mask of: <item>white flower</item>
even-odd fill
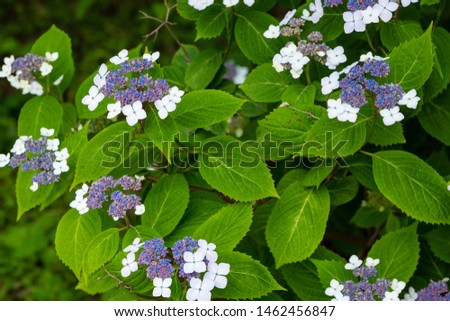
[[[170,287],[172,283],[172,279],[171,278],[167,278],[163,280],[162,278],[155,278],[153,281],[154,288],[153,291],[153,295],[154,297],[158,297],[163,296],[161,297],[169,298],[171,294],[171,291],[169,287]]]
[[[53,162],[53,174],[55,175],[59,175],[64,172],[68,172],[69,170],[68,163],[67,165],[67,160],[62,160],[64,161],[57,161]]]
[[[356,122],[357,118],[357,115],[360,109],[358,108],[352,107],[351,105],[344,103],[345,109],[343,113],[338,115],[337,118],[339,121],[343,122],[348,121],[352,123]]]
[[[269,39],[278,38],[280,34],[280,27],[271,24],[268,29],[263,34],[264,37]]]
[[[147,53],[143,55],[143,59],[153,61],[151,62],[155,62],[159,59],[160,55],[160,52],[157,51],[150,54]]]
[[[70,155],[69,156],[68,149],[66,148],[64,148],[60,151],[55,152],[56,161],[63,161],[68,159]]]
[[[20,136],[19,139],[24,142],[26,142],[30,140],[31,138],[32,140],[32,136]]]
[[[167,118],[168,114],[176,109],[176,104],[180,102],[181,101],[181,97],[184,95],[184,91],[180,90],[175,86],[170,89],[169,94],[158,100],[154,102],[156,109],[157,107],[159,118],[163,119]]]
[[[404,301],[415,301],[418,297],[418,295],[413,287],[409,287],[408,291],[409,292],[404,295]]]
[[[343,267],[347,270],[353,270],[358,267],[361,266],[362,262],[356,255],[352,255],[349,260],[349,263],[348,263]]]
[[[133,272],[137,271],[138,269],[138,264],[139,263],[135,262],[135,253],[128,253],[127,257],[122,260],[123,269],[122,267],[121,272],[122,277],[127,277]]]
[[[248,74],[249,70],[248,68],[249,67],[236,65],[235,68],[235,74],[232,79],[233,83],[239,85],[244,83]]]
[[[104,99],[104,94],[99,92],[99,88],[95,85],[90,87],[88,95],[84,96],[82,100],[82,104],[87,105],[90,111],[94,111],[97,107],[100,102]]]
[[[16,140],[14,146],[13,144],[13,148],[10,151],[15,154],[18,155],[20,155],[26,152],[25,143],[26,142],[21,139],[20,138]]]
[[[36,81],[32,81],[30,85],[24,88],[23,89],[22,94],[26,94],[29,93],[37,96],[41,96],[42,95],[44,91],[42,86]]]
[[[42,76],[46,76],[50,74],[53,68],[53,66],[46,62],[43,62],[39,70],[40,70]]]
[[[181,97],[183,96],[185,92],[182,90],[180,90],[177,86],[173,86],[175,87],[170,88],[169,93],[170,96],[172,101],[176,103],[178,103],[181,101]]]
[[[401,3],[403,7],[407,7],[408,6],[412,3],[417,3],[420,1],[418,0],[401,0]]]
[[[215,287],[222,289],[224,289],[227,285],[227,279],[225,276],[229,274],[230,270],[230,265],[227,263],[222,263],[218,264],[211,261],[208,265],[208,270],[205,274],[205,279],[208,279],[214,282]]]
[[[57,52],[52,53],[48,52],[46,52],[45,55],[46,59],[51,62],[52,62],[56,61],[59,57],[59,53]]]
[[[196,9],[200,11],[205,9],[214,3],[214,0],[189,0],[188,3],[191,6]]]
[[[79,189],[76,191],[76,195],[81,197],[87,194],[89,190],[89,186],[87,184],[83,184],[81,189]]]
[[[363,20],[363,17],[360,10],[356,10],[358,11],[352,12],[348,11],[343,13],[343,17],[345,22],[344,27],[344,31],[347,35],[348,34],[352,33],[353,31],[360,32],[364,32],[366,28],[366,25]]]
[[[30,186],[30,190],[34,192],[35,192],[37,191],[39,186],[37,182],[32,182],[34,183]]]
[[[2,168],[8,165],[10,161],[10,153],[6,154],[7,155],[3,154],[0,154],[0,168]]]
[[[282,64],[282,59],[283,57],[279,54],[275,54],[272,61],[272,65],[277,72],[281,72],[285,69],[284,68]]]
[[[131,105],[126,105],[122,107],[122,112],[126,117],[127,115],[126,120],[129,126],[132,126],[138,123],[138,121],[146,118],[147,116],[146,112],[142,108],[142,104],[140,101],[136,101]]]
[[[292,19],[296,12],[296,9],[294,9],[292,10],[287,12],[284,17],[279,24],[279,26],[282,26],[288,24],[288,22]]]
[[[355,66],[358,64],[358,61],[355,61],[355,62],[347,66],[342,70],[338,73],[342,74],[344,73],[346,74]]]
[[[379,18],[380,12],[377,8],[369,6],[364,10],[361,11],[362,17],[363,15],[363,20],[365,24],[377,23],[379,22]]]
[[[297,51],[297,47],[294,43],[290,42],[289,42],[287,46],[283,47],[280,51],[281,56],[284,58],[283,63],[287,63],[289,60],[289,58],[294,56],[294,55]]]
[[[53,129],[48,129],[44,127],[43,126],[40,130],[40,132],[41,136],[48,137],[53,136],[55,132],[55,130]]]
[[[408,93],[404,94],[402,98],[398,103],[400,105],[405,105],[409,108],[415,109],[417,108],[420,97],[417,96],[417,92],[415,89],[411,89]]]
[[[341,293],[344,288],[344,286],[334,279],[333,278],[330,282],[330,287],[329,287],[325,290],[325,294],[328,296],[336,296],[337,293]]]
[[[336,48],[327,50],[326,54],[327,56],[326,65],[329,69],[334,70],[338,65],[347,61],[347,57],[344,53],[344,48],[341,46],[337,46]]]
[[[323,95],[327,95],[331,93],[334,90],[338,88],[339,88],[339,73],[337,72],[333,72],[329,77],[325,77],[321,79],[321,87],[322,85],[321,91]]]
[[[189,274],[195,272],[202,273],[206,271],[206,265],[204,261],[203,261],[205,257],[206,253],[203,251],[198,251],[198,249],[195,253],[189,252],[190,251],[184,252],[183,257],[185,262],[183,268],[184,273]]]
[[[331,299],[331,301],[350,301],[350,297],[349,296],[345,296],[340,292],[336,292],[335,294],[335,298]]]
[[[203,281],[198,278],[192,278],[190,281],[190,287],[187,292],[186,297],[187,301],[196,301],[194,300],[203,301],[210,301],[211,299],[211,291],[214,287],[214,282],[209,279],[204,279]]]
[[[339,115],[345,112],[345,103],[344,105],[339,97],[337,100],[333,99],[328,99],[327,103],[328,107],[327,111],[328,113],[328,118],[331,119],[335,118]]]
[[[399,301],[398,294],[398,293],[394,291],[390,292],[386,291],[385,294],[385,298],[384,296],[383,301]]]
[[[404,115],[400,112],[400,107],[396,106],[390,109],[381,109],[380,114],[383,118],[383,122],[386,126],[390,126],[404,119]]]
[[[393,291],[398,293],[398,294],[405,288],[406,284],[406,283],[402,281],[398,281],[397,279],[392,280],[392,281],[390,286]]]
[[[237,5],[239,2],[239,0],[223,0],[223,4],[227,7],[231,7]]]
[[[76,209],[81,215],[86,213],[90,210],[89,209],[87,206],[87,198],[83,198],[83,196],[81,196],[77,195],[75,200],[70,203],[69,206],[72,208]]]
[[[315,0],[314,2],[310,3],[309,7],[310,13],[307,9],[303,10],[301,18],[312,22],[315,24],[323,17],[324,13],[322,4],[321,0]]]
[[[291,69],[290,71],[291,75],[294,79],[298,79],[301,75],[303,73],[303,69]]]
[[[143,176],[135,175],[135,179],[140,181],[144,181],[145,180],[145,176]]]
[[[198,242],[199,249],[197,250],[200,250],[204,252],[207,260],[210,262],[216,262],[218,257],[218,256],[217,252],[213,251],[216,249],[216,245],[213,243],[209,243],[205,240],[204,239],[200,239]]]
[[[59,139],[57,138],[53,139],[48,139],[47,141],[46,150],[51,151],[58,151],[58,150],[60,143]]]
[[[249,7],[251,7],[255,2],[255,0],[243,0],[244,4],[248,6]]]
[[[53,82],[54,87],[55,86],[59,86],[64,78],[64,75],[62,75],[57,79]]]
[[[289,59],[289,63],[291,64],[292,69],[297,70],[302,70],[305,65],[310,61],[310,58],[306,56],[305,56],[300,52],[295,52],[293,56]]]
[[[387,22],[391,20],[393,16],[392,12],[396,11],[397,10],[399,6],[396,0],[395,2],[388,0],[378,0],[378,3],[374,5],[374,9],[378,10],[380,13],[379,12],[379,17],[383,22]]]
[[[12,68],[12,64],[14,61],[15,60],[13,54],[12,56],[4,58],[4,66],[3,64],[2,69],[0,72],[0,78],[7,78],[8,76],[8,81],[11,74]]]
[[[93,80],[94,84],[98,87],[98,89],[102,88],[105,85],[106,81],[106,77],[108,73],[108,70],[106,64],[102,64],[99,69],[99,70],[98,74],[96,74]]]
[[[374,267],[378,265],[380,261],[379,259],[374,259],[370,257],[367,257],[366,260],[366,266],[370,267]]]
[[[145,243],[140,243],[140,238],[135,238],[132,244],[127,246],[123,251],[126,252],[136,253],[144,244]]]
[[[111,62],[116,65],[119,65],[124,62],[128,60],[128,50],[124,49],[118,53],[118,55],[111,58],[110,61]]]
[[[117,103],[112,104],[108,104],[107,107],[108,113],[107,118],[110,119],[114,118],[120,114],[122,110],[121,106],[121,102],[119,101],[115,102]]]
[[[145,205],[143,204],[139,205],[138,204],[135,208],[135,215],[140,215],[144,214],[145,210]]]

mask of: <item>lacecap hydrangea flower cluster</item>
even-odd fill
[[[108,113],[107,118],[112,119],[118,116],[122,113],[126,118],[127,123],[132,127],[141,120],[146,119],[147,113],[145,109],[146,105],[153,104],[158,111],[158,116],[162,119],[167,118],[168,114],[176,109],[176,105],[181,101],[184,91],[180,90],[175,86],[171,88],[165,79],[155,79],[147,73],[154,68],[154,64],[160,55],[158,51],[152,54],[146,53],[140,58],[135,58],[129,59],[128,54],[128,50],[124,49],[109,60],[114,65],[110,71],[105,63],[101,65],[98,72],[93,79],[94,85],[90,87],[88,94],[82,99],[82,103],[87,106],[90,111],[94,111],[105,97],[113,98],[115,102],[107,105]]]
[[[395,83],[383,83],[380,79],[388,75],[390,71],[389,65],[385,58],[374,56],[371,52],[361,56],[360,60],[346,67],[340,72],[333,72],[330,76],[325,77],[321,80],[322,92],[325,96],[337,89],[341,90],[339,99],[328,99],[328,115],[330,119],[335,118],[343,122],[347,121],[352,122],[356,122],[359,109],[368,103],[367,97],[370,97],[373,101],[374,106],[378,109],[383,121],[386,126],[390,126],[404,119],[404,115],[400,111],[399,104],[414,109],[418,107],[419,98],[415,89],[413,89],[406,93],[400,85]],[[343,79],[340,79],[343,74]]]
[[[188,4],[192,7],[200,11],[201,11],[214,4],[214,0],[188,0]],[[240,1],[238,0],[223,0],[222,2],[224,6],[228,7],[232,7],[238,5]],[[255,0],[243,0],[244,4],[250,7],[255,3]]]
[[[39,171],[32,178],[30,189],[34,192],[38,189],[40,185],[47,185],[59,181],[62,173],[70,171],[66,160],[70,157],[67,147],[59,150],[60,142],[58,138],[49,138],[55,135],[55,129],[40,128],[41,137],[37,138],[30,136],[20,136],[16,141],[13,147],[8,154],[0,154],[0,167],[4,167],[8,165],[12,168],[17,168],[21,165],[21,170],[25,172],[30,171]]]
[[[83,184],[82,188],[76,191],[76,198],[70,203],[70,207],[76,209],[80,214],[84,214],[91,210],[104,208],[111,217],[116,221],[121,218],[125,217],[127,211],[134,210],[134,215],[142,215],[145,211],[145,206],[142,202],[141,197],[129,191],[140,191],[142,187],[141,181],[145,178],[137,176],[133,177],[126,175],[118,179],[111,176],[105,176],[93,182],[90,186]]]
[[[39,82],[39,78],[48,76],[53,70],[51,63],[57,60],[59,56],[58,52],[50,53],[51,52],[46,52],[44,57],[38,55],[30,52],[23,57],[16,58],[12,56],[4,58],[4,64],[0,72],[0,78],[6,78],[12,87],[22,90],[22,94],[32,94],[40,97],[44,92],[44,89]],[[55,86],[59,85],[63,79],[63,75],[54,82]]]
[[[126,278],[139,269],[139,265],[144,266],[147,277],[152,280],[154,285],[153,296],[158,297],[170,297],[171,293],[170,287],[172,283],[172,278],[177,277],[189,287],[186,293],[186,299],[189,301],[210,301],[213,288],[224,289],[227,285],[227,280],[226,276],[230,271],[230,265],[226,263],[217,263],[218,255],[216,251],[216,245],[207,241],[202,239],[196,240],[191,237],[185,237],[178,241],[170,248],[166,247],[163,238],[154,238],[141,243],[140,238],[136,238],[131,245],[127,246],[123,251],[128,254],[122,261],[123,267],[121,271],[122,277]],[[136,262],[136,255],[138,259]]]

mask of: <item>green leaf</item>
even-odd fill
[[[268,197],[278,197],[270,172],[257,153],[231,137],[214,137],[203,142],[202,153],[200,160],[200,172],[203,178],[214,188],[226,195],[236,200],[246,202],[260,199]]]
[[[227,12],[226,7],[221,6],[213,5],[204,10],[196,22],[196,26],[197,32],[196,40],[203,38],[208,39],[220,36],[224,28],[227,21],[226,16]]]
[[[219,260],[230,264],[230,272],[227,276],[228,282],[226,289],[213,289],[213,297],[218,297],[235,300],[254,299],[259,298],[273,291],[280,290],[285,290],[275,280],[269,272],[267,268],[259,262],[253,259],[249,256],[238,252],[230,252],[226,253],[220,253]]]
[[[83,266],[82,271],[85,277],[86,278],[93,273],[99,269],[111,260],[117,252],[119,245],[119,229],[113,228],[101,232],[94,237],[89,243],[86,248],[84,255],[82,266]]]
[[[24,105],[20,112],[18,123],[18,136],[32,136],[35,138],[41,137],[40,130],[43,127],[55,130],[55,135],[57,135],[62,122],[63,109],[54,97],[48,96],[39,96],[31,99]]]
[[[188,204],[189,198],[189,187],[183,175],[179,174],[175,174],[173,175],[168,175],[159,180],[153,187],[148,194],[145,200],[145,206],[146,210],[141,219],[142,225],[149,227],[155,230],[164,237],[174,230],[178,223],[181,219]]]
[[[239,16],[235,25],[235,38],[238,46],[247,58],[256,63],[259,64],[270,62],[279,49],[284,45],[284,41],[280,37],[276,39],[268,39],[263,36],[263,34],[271,24],[275,25],[279,24],[277,20],[268,14],[262,12],[250,10],[237,15]]]
[[[79,155],[82,149],[88,142],[88,133],[89,123],[84,125],[84,126],[81,130],[69,135],[61,144],[60,149],[67,148],[70,155],[67,161],[70,168],[74,169]]]
[[[116,167],[119,165],[118,161],[123,161],[124,148],[127,144],[131,136],[130,133],[134,129],[125,122],[119,122],[105,128],[91,139],[82,149],[79,156],[76,167],[75,177],[71,188],[82,182],[92,181],[106,175]]]
[[[363,228],[377,227],[387,220],[389,213],[388,211],[381,211],[370,206],[361,206],[349,222],[354,224],[358,227]]]
[[[431,74],[433,67],[433,53],[431,37],[431,25],[425,33],[421,36],[404,43],[397,47],[391,52],[389,62],[390,68],[391,70],[388,77],[388,81],[400,84],[405,91],[409,91],[411,89],[418,89],[423,86]]]
[[[75,209],[70,209],[61,219],[56,230],[55,242],[56,252],[61,261],[69,267],[74,273],[79,280],[81,274],[83,258],[88,245],[93,238],[101,232],[101,221],[95,210],[84,215],[80,215]]]
[[[369,257],[380,259],[380,262],[377,266],[377,278],[397,279],[400,281],[408,282],[414,273],[419,260],[419,245],[418,236],[416,232],[417,224],[415,223],[408,227],[389,233],[384,236],[374,244],[368,254]]]
[[[324,180],[331,174],[335,166],[335,162],[328,162],[324,161],[318,166],[314,167],[309,170],[305,176],[302,182],[303,186],[308,187],[318,187],[322,182]]]
[[[423,128],[431,135],[446,145],[450,147],[450,128],[448,125],[450,122],[450,107],[449,103],[450,95],[450,90],[446,90],[445,92],[434,101],[430,101],[423,107],[421,112],[418,114],[418,118]]]
[[[388,23],[381,25],[380,34],[381,40],[384,46],[390,51],[391,51],[396,47],[405,42],[411,40],[420,36],[423,32],[421,25],[418,21],[413,21],[393,19]]]
[[[24,213],[33,208],[43,203],[51,192],[53,185],[41,185],[36,192],[31,191],[30,188],[32,185],[32,179],[36,172],[37,171],[32,171],[24,172],[21,170],[19,170],[17,176],[15,189],[18,209],[17,217],[17,221],[21,218]]]
[[[387,146],[397,144],[402,144],[406,142],[406,140],[404,136],[403,131],[402,123],[398,122],[393,125],[389,126],[385,126],[382,120],[382,117],[377,117],[375,120],[375,124],[370,124],[369,127],[373,126],[373,130],[371,127],[369,130],[370,135],[368,138],[368,142],[379,146]]]
[[[165,238],[166,242],[171,245],[176,241],[182,239],[183,237],[193,235],[197,228],[227,204],[221,198],[214,193],[203,191],[197,191],[190,194],[188,206],[182,219],[175,229],[169,236]]]
[[[186,84],[193,90],[197,90],[206,88],[211,82],[216,74],[220,68],[222,64],[222,54],[220,51],[213,49],[206,49],[208,50],[201,51],[192,61],[188,66],[186,70],[185,79]]]
[[[225,207],[205,221],[202,225],[201,224],[192,236],[196,239],[204,239],[215,244],[220,251],[230,251],[234,249],[238,243],[242,240],[249,230],[252,220],[252,208],[251,204],[241,204],[237,203]]]
[[[352,174],[356,179],[357,181],[366,187],[373,190],[378,191],[378,188],[375,182],[374,175],[373,177],[372,158],[369,156],[360,154],[356,154],[352,156],[345,159],[345,160],[350,167],[349,169]]]
[[[296,182],[302,182],[304,178],[308,172],[307,170],[300,168],[298,169],[291,170],[284,175],[278,183],[276,187],[277,191],[280,195],[291,185]]]
[[[171,115],[170,115],[165,119],[160,119],[155,108],[151,108],[145,121],[145,132],[146,136],[152,140],[165,156],[169,163],[171,163],[171,157],[172,145],[174,141],[175,136],[179,131],[176,124]]]
[[[252,238],[258,244],[263,246],[267,246],[266,238],[265,233],[267,222],[275,204],[275,200],[272,199],[258,207],[254,210],[253,221],[249,231],[248,236]]]
[[[138,226],[130,226],[130,227],[125,234],[122,241],[122,249],[124,249],[128,246],[131,245],[136,238],[140,238],[140,241],[143,242],[147,240],[150,240],[156,237],[160,239],[161,236],[157,231],[149,227],[141,225],[136,225]]]
[[[336,7],[330,7],[326,9],[322,17],[317,24],[310,23],[306,23],[303,33],[308,34],[313,31],[320,31],[324,37],[324,41],[327,42],[335,39],[343,33],[344,29],[344,21],[342,18],[343,12],[345,11],[344,6],[340,6]],[[312,4],[315,1],[311,1]],[[298,11],[301,12],[301,10]]]
[[[435,57],[437,61],[434,66],[433,71],[430,76],[426,84],[425,96],[426,102],[434,98],[440,94],[448,85],[450,81],[450,57],[448,54],[450,51],[450,33],[443,28],[437,27],[432,34],[432,40],[435,47]]]
[[[344,269],[345,263],[340,262],[336,261],[324,260],[310,259],[316,267],[319,278],[321,283],[323,287],[323,291],[330,286],[330,282],[333,278],[338,281],[342,284],[344,281],[353,280],[355,279],[351,270]],[[379,277],[379,275],[376,276]]]
[[[301,261],[307,258],[316,250],[323,238],[330,208],[330,201],[327,189],[323,185],[318,189],[305,189],[300,181],[290,185],[285,191],[274,207],[267,223],[266,236],[269,247],[274,257],[277,268],[285,264]]]
[[[288,87],[284,92],[282,96],[282,101],[288,103],[294,107],[301,107],[313,105],[315,100],[316,92],[316,87],[312,85],[305,86],[297,84]]]
[[[177,5],[176,4],[177,11],[180,15],[182,17],[189,20],[196,20],[200,17],[203,12],[198,10],[194,8],[188,4],[188,0],[178,0]]]
[[[45,87],[55,86],[52,84],[63,75],[64,76],[60,84],[57,86],[59,90],[58,92],[61,96],[62,93],[70,84],[74,74],[74,62],[72,56],[71,41],[67,34],[53,25],[49,30],[36,40],[30,51],[44,57],[46,52],[55,53],[53,52],[58,52],[59,56],[57,60],[50,63],[53,67],[52,71],[47,78],[48,81]]]
[[[215,90],[197,90],[189,93],[185,95],[177,106],[177,109],[172,113],[177,124],[183,127],[194,129],[207,127],[225,120],[233,116],[235,112],[237,112],[244,102],[244,101],[224,92]]]
[[[188,66],[188,63],[194,59],[199,54],[199,50],[196,46],[192,45],[184,45],[183,47],[177,50],[172,59],[171,64],[172,66],[176,67],[181,68],[184,72]],[[177,6],[178,8],[180,5],[180,1]],[[186,57],[186,53],[187,55],[189,57]],[[196,11],[198,10],[193,9]]]
[[[450,233],[450,226],[441,226],[425,234],[424,237],[427,241],[431,249],[436,256],[447,263],[450,263],[450,254],[449,250],[450,246],[450,241],[449,237]]]
[[[353,176],[348,176],[341,178],[335,177],[327,186],[330,196],[331,205],[337,206],[348,203],[356,197],[359,190],[359,184]]]
[[[273,68],[271,64],[265,64],[254,68],[240,87],[245,93],[249,97],[254,101],[259,102],[276,102],[281,101],[282,95],[292,81],[292,76],[288,73],[279,73]]]
[[[415,155],[402,151],[381,151],[372,155],[373,161],[373,170],[376,183],[379,189],[383,195],[403,211],[410,216],[417,220],[429,223],[437,223],[450,224],[450,196],[447,188],[447,184],[435,170]]]

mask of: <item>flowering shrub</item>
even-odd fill
[[[314,0],[293,8],[277,0],[164,0],[165,20],[146,12],[143,17],[161,23],[149,36],[166,27],[179,49],[175,53],[139,45],[134,48],[119,48],[99,63],[77,89],[73,102],[67,92],[75,71],[69,35],[54,26],[41,36],[24,57],[5,56],[0,77],[29,99],[20,110],[17,141],[0,155],[0,167],[9,166],[17,170],[18,219],[34,208],[50,206],[63,195],[71,195],[56,229],[55,246],[60,260],[73,272],[79,283],[77,288],[91,294],[101,293],[105,299],[133,299],[210,300],[214,299],[389,300],[448,300],[450,209],[449,114],[448,108],[450,73],[448,55],[450,35],[441,25],[446,3],[432,0],[418,1],[370,0],[366,1]],[[179,18],[191,23],[196,33],[196,44],[181,43],[173,25]]]

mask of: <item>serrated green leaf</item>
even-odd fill
[[[256,243],[263,246],[267,246],[266,238],[265,233],[267,222],[275,204],[275,200],[270,200],[260,206],[259,206],[254,210],[253,221],[249,231],[248,236],[252,238]]]
[[[176,8],[177,8],[177,11],[180,15],[182,17],[189,20],[196,20],[201,16],[202,12],[194,8],[188,4],[188,0],[178,0]]]
[[[367,206],[362,206],[357,210],[355,214],[350,221],[350,222],[361,228],[367,228],[380,226],[384,222],[386,221],[389,215],[389,211],[381,211],[373,207]]]
[[[450,33],[443,28],[437,27],[432,34],[432,41],[435,47],[435,55],[437,62],[434,67],[429,79],[426,84],[425,96],[425,100],[428,101],[438,96],[448,85],[450,81],[450,58],[448,54],[450,51]]]
[[[81,130],[71,134],[71,135],[67,136],[65,140],[61,144],[60,149],[67,148],[70,155],[67,161],[70,168],[74,169],[79,155],[82,149],[88,142],[88,132],[89,124],[87,122]]]
[[[179,131],[174,120],[170,114],[166,119],[160,119],[155,109],[151,108],[145,121],[145,132],[146,136],[152,140],[165,156],[169,163],[171,163],[171,157],[172,145],[174,141],[175,136]]]
[[[285,44],[281,38],[273,39],[268,39],[263,36],[263,34],[271,24],[275,25],[279,24],[277,20],[271,16],[265,13],[257,11],[250,10],[237,15],[239,16],[235,25],[235,39],[238,46],[247,58],[258,64],[262,64],[271,61],[278,49],[282,47]]]
[[[174,230],[176,226],[181,219],[187,207],[189,199],[189,187],[183,175],[179,174],[172,175],[168,175],[159,180],[153,187],[148,194],[145,200],[145,206],[146,210],[141,219],[142,225],[149,227],[155,230],[163,236],[167,235]]]
[[[220,36],[225,26],[227,20],[226,18],[227,10],[225,10],[225,7],[218,5],[213,5],[204,10],[196,22],[196,26],[197,32],[196,40],[203,38],[208,39]]]
[[[450,241],[449,237],[450,233],[450,226],[441,226],[425,234],[424,236],[434,254],[440,259],[447,263],[450,263],[450,254],[449,250],[450,246]]]
[[[330,196],[331,205],[337,206],[348,203],[356,197],[359,189],[359,184],[353,176],[347,176],[343,178],[334,177],[327,186]]]
[[[447,188],[447,184],[437,172],[427,164],[416,156],[412,154],[402,151],[382,151],[372,154],[373,162],[373,171],[376,184],[383,195],[403,211],[410,216],[417,220],[432,223],[450,224],[450,196]]]
[[[82,266],[82,272],[86,278],[93,273],[99,269],[111,260],[117,252],[119,245],[119,230],[115,228],[111,228],[100,233],[95,236],[89,243],[86,248],[83,259]]]
[[[237,112],[244,102],[244,101],[224,92],[215,90],[197,90],[189,93],[185,95],[177,106],[177,109],[172,113],[176,123],[182,127],[194,129],[199,128],[204,128],[228,119],[233,116],[235,112]]]
[[[378,191],[378,187],[377,186],[373,174],[372,163],[372,159],[370,156],[359,154],[357,154],[346,158],[345,160],[350,167],[349,169],[352,174],[356,179],[359,182],[366,187],[370,189]]]
[[[185,79],[186,84],[193,90],[198,90],[206,88],[211,82],[214,78],[216,74],[219,70],[222,64],[222,54],[220,51],[213,49],[209,49],[200,52],[192,61],[188,66],[186,70]]]
[[[145,240],[150,240],[156,237],[160,239],[161,236],[157,231],[149,227],[141,225],[136,225],[138,226],[130,226],[130,227],[125,234],[122,241],[122,249],[124,249],[128,246],[132,244],[136,238],[139,238],[141,243],[147,241]]]
[[[377,278],[397,279],[400,281],[408,282],[414,273],[419,260],[419,245],[418,236],[416,232],[417,224],[412,224],[411,226],[389,233],[384,236],[374,244],[368,254],[369,257],[380,259],[380,263],[377,266]]]
[[[450,95],[450,90],[446,90],[444,93],[435,100],[427,103],[422,109],[418,116],[419,121],[423,128],[431,135],[439,140],[446,145],[450,147],[450,126],[447,125],[450,123],[450,107],[449,103]]]
[[[33,208],[43,203],[48,196],[51,192],[53,185],[43,185],[39,186],[38,190],[34,192],[29,189],[32,185],[32,179],[36,172],[32,171],[25,172],[21,170],[19,170],[17,175],[15,191],[16,191],[16,195],[18,211],[17,216],[17,221],[21,218],[24,213]]]
[[[304,178],[308,172],[307,170],[300,168],[301,169],[297,169],[291,170],[284,175],[278,183],[276,187],[277,191],[280,195],[292,184],[296,182],[302,182]]]
[[[385,126],[382,120],[382,117],[377,117],[374,124],[369,124],[369,131],[368,142],[380,146],[387,146],[397,144],[402,144],[406,142],[403,132],[403,128],[402,123],[398,122],[393,125],[389,126]],[[373,126],[373,128],[370,127]]]
[[[309,169],[302,182],[303,186],[308,187],[318,187],[322,182],[324,180],[330,175],[333,170],[335,166],[335,161],[326,163],[328,162],[323,161],[319,166],[314,167],[310,169]]]
[[[79,280],[81,274],[83,258],[88,245],[93,238],[101,232],[101,221],[96,211],[81,215],[76,210],[71,209],[62,217],[56,230],[55,243],[56,251],[58,256],[64,264],[66,264],[74,273]]]
[[[202,150],[203,152],[200,159],[200,172],[203,178],[214,188],[226,195],[236,200],[246,202],[261,199],[267,197],[278,197],[269,169],[263,163],[259,154],[247,148],[240,142],[230,137],[214,137],[203,142]]]
[[[323,291],[330,286],[330,282],[333,278],[341,283],[350,280],[354,280],[353,274],[351,270],[344,269],[345,263],[340,262],[336,261],[324,260],[311,259],[312,263],[314,264],[317,269],[318,276],[323,287]]]
[[[259,262],[253,259],[249,256],[238,252],[229,252],[225,253],[220,253],[219,260],[230,264],[230,272],[227,276],[228,282],[226,289],[213,289],[213,296],[222,298],[238,300],[251,299],[255,299],[277,290],[285,290],[275,280],[269,272],[267,268]]]
[[[323,15],[317,24],[308,23],[301,29],[304,29],[304,34],[309,34],[310,32],[319,30],[322,34],[325,42],[327,42],[335,39],[339,36],[344,32],[344,21],[342,18],[345,6],[339,6],[337,7],[330,7],[325,10]],[[311,1],[312,4],[315,1]],[[301,12],[301,10],[298,11]]]
[[[259,102],[276,102],[281,101],[282,95],[292,81],[292,76],[288,73],[279,73],[273,68],[271,64],[265,64],[254,68],[240,87],[245,93],[249,97],[254,101]]]
[[[390,72],[388,77],[388,81],[400,84],[405,91],[409,91],[411,89],[418,89],[423,86],[431,74],[433,66],[433,53],[431,37],[431,25],[425,33],[421,36],[404,43],[394,49],[391,53],[389,57]]]
[[[274,207],[267,223],[266,236],[268,245],[274,257],[277,268],[285,264],[301,261],[307,258],[316,250],[323,238],[330,208],[330,201],[327,189],[323,185],[318,189],[305,189],[300,181],[290,185],[285,191]]]
[[[252,220],[252,208],[251,204],[241,204],[237,203],[225,207],[205,221],[202,225],[201,224],[192,236],[196,239],[204,239],[215,244],[220,251],[230,251],[234,249],[238,243],[242,240],[249,230]]]
[[[39,96],[31,99],[23,106],[20,112],[18,123],[18,136],[32,136],[35,138],[41,137],[40,130],[43,127],[55,130],[55,135],[57,135],[62,121],[63,111],[62,107],[54,97],[48,96]]]
[[[313,105],[314,103],[316,92],[316,87],[312,85],[305,86],[296,84],[288,87],[284,92],[282,96],[282,101],[288,103],[292,106],[301,108],[307,106]]]
[[[386,48],[391,51],[396,47],[405,42],[411,40],[420,36],[423,32],[421,25],[418,21],[413,21],[393,19],[388,23],[381,25],[380,33],[381,41]]]
[[[69,86],[73,77],[75,69],[74,66],[74,62],[72,56],[71,41],[68,35],[53,25],[49,30],[36,40],[30,51],[30,52],[35,53],[41,56],[45,56],[46,51],[51,53],[58,52],[59,58],[50,64],[54,67],[47,78],[47,83],[44,87],[54,86],[54,82],[63,75],[61,83],[57,86],[57,92],[61,95],[64,90]]]
[[[107,174],[119,165],[118,161],[123,161],[124,150],[131,136],[130,133],[134,129],[125,122],[118,122],[104,129],[92,138],[82,149],[79,156],[76,167],[75,177],[71,188],[82,182],[92,181]]]

